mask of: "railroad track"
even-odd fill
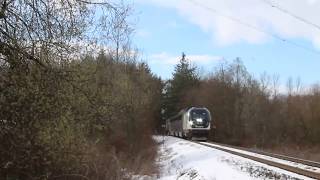
[[[320,163],[318,162],[306,160],[301,159],[282,155],[270,153],[239,147],[238,147],[227,145],[211,142],[195,142],[194,140],[194,142],[202,145],[220,150],[239,156],[253,160],[259,162],[272,166],[280,168],[294,173],[306,176],[312,178],[316,179],[320,179]]]

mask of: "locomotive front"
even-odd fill
[[[187,135],[189,138],[196,139],[201,139],[206,140],[208,137],[210,126],[211,116],[209,110],[206,108],[197,108],[193,107],[188,110],[188,130]]]

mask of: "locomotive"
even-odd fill
[[[194,140],[207,140],[208,138],[210,128],[211,120],[211,115],[208,109],[203,107],[189,107],[191,108],[186,108],[181,110],[179,113],[172,117],[166,120],[166,131],[167,135],[175,136]]]

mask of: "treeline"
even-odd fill
[[[151,135],[155,125],[155,119],[159,114],[159,102],[161,81],[152,75],[147,65],[143,63],[116,61],[101,52],[97,58],[87,56],[79,61],[74,61],[69,64],[57,64],[49,69],[43,69],[33,64],[19,64],[16,59],[11,59],[16,65],[7,64],[2,66],[0,71],[1,77],[0,124],[1,128],[0,137],[0,159],[1,165],[0,176],[6,179],[80,179],[85,177],[92,179],[123,179],[128,172],[150,173],[155,152]],[[122,171],[127,168],[127,172]]]
[[[124,4],[116,4],[105,1],[94,2],[77,0],[49,1],[28,0],[18,1],[9,1],[3,0],[0,5],[0,157],[0,179],[10,180],[45,179],[130,179],[133,174],[144,174],[153,173],[154,169],[153,163],[156,153],[156,146],[151,136],[160,115],[160,106],[161,82],[159,78],[152,74],[146,63],[139,62],[135,52],[130,47],[130,39],[131,27],[127,21],[130,8]]]
[[[279,83],[279,77],[264,74],[258,79],[249,74],[239,58],[230,63],[222,63],[212,72],[204,77],[199,77],[194,67],[189,64],[187,69],[192,70],[190,74],[195,78],[188,83],[194,84],[194,81],[198,79],[196,85],[192,87],[180,88],[180,99],[176,107],[181,108],[191,106],[205,106],[211,111],[213,118],[213,124],[217,129],[211,129],[210,138],[216,141],[230,144],[247,146],[268,147],[283,146],[283,144],[290,145],[294,145],[295,147],[312,146],[319,144],[320,140],[320,88],[316,85],[308,90],[302,91],[300,80],[293,84],[292,78],[288,80],[287,87],[288,93],[280,93],[278,89]],[[164,96],[176,96],[170,92],[170,88],[178,89],[171,81],[176,81],[177,77],[174,73],[173,79],[169,81],[169,93]],[[178,84],[186,84],[187,82],[185,81]],[[169,101],[171,98],[164,98]],[[186,63],[186,61],[180,63]]]

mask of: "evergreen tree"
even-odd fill
[[[188,91],[192,88],[196,86],[198,86],[200,79],[198,74],[197,73],[197,69],[196,67],[191,65],[186,58],[186,54],[182,53],[182,57],[179,62],[175,67],[172,79],[168,81],[165,87],[164,94],[164,103],[165,105],[164,114],[163,114],[165,119],[170,117],[176,114],[180,110],[186,107],[186,106],[190,106],[190,104],[185,104],[183,100]]]

